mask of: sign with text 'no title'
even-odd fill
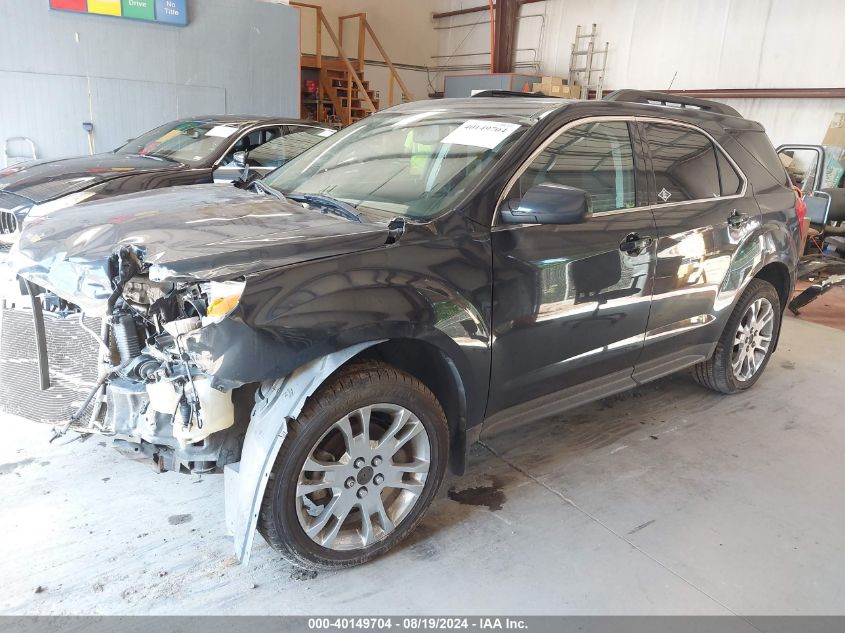
[[[184,26],[188,24],[187,0],[49,0],[51,9],[99,15],[105,15],[161,23]]]

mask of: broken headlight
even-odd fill
[[[246,284],[242,281],[227,281],[225,282],[210,282],[207,293],[207,297],[208,305],[205,318],[203,320],[203,325],[211,324],[220,322],[234,310],[237,306],[243,293]]]

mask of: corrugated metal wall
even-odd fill
[[[548,0],[522,6],[517,45],[519,62],[539,59],[541,73],[567,76],[575,26],[597,24],[601,41],[611,42],[605,84],[613,88],[667,89],[671,83],[674,89],[845,87],[845,44],[842,0],[807,0],[797,3],[787,0]],[[845,100],[815,99],[754,99],[731,102],[745,115],[763,122],[775,142],[819,143],[835,111],[845,111]],[[451,63],[489,63],[489,24],[484,23],[438,31],[440,55],[488,51],[488,56],[453,57]],[[479,23],[488,17],[482,12],[438,21],[438,26]],[[475,0],[442,0],[440,11],[484,4]]]
[[[1,0],[0,5],[0,142],[11,136],[30,136],[36,143],[40,158],[87,153],[88,145],[82,121],[94,122],[96,150],[111,150],[129,138],[170,119],[197,114],[265,114],[299,116],[299,13],[289,6],[248,0],[189,0],[190,25],[181,27],[49,10],[47,0]]]

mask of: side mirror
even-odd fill
[[[233,162],[237,167],[242,169],[247,167],[247,151],[238,151],[233,154]]]
[[[531,187],[519,201],[506,202],[501,211],[501,219],[504,224],[557,224],[562,225],[584,223],[592,214],[590,194],[584,190],[568,186],[551,183],[544,183]],[[515,209],[514,204],[519,205]]]

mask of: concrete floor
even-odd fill
[[[474,448],[469,476],[448,482],[420,529],[399,550],[365,567],[338,573],[305,574],[283,563],[259,537],[250,567],[236,565],[223,525],[222,478],[159,474],[106,448],[98,437],[62,445],[47,445],[48,429],[8,418],[1,421],[5,439],[0,446],[0,587],[0,614],[166,614],[448,614],[845,614],[841,591],[845,577],[845,486],[841,486],[845,435],[841,432],[840,369],[845,350],[845,332],[788,318],[780,348],[761,381],[748,393],[731,397],[710,394],[681,375],[578,410],[558,420],[548,420],[501,434]]]

